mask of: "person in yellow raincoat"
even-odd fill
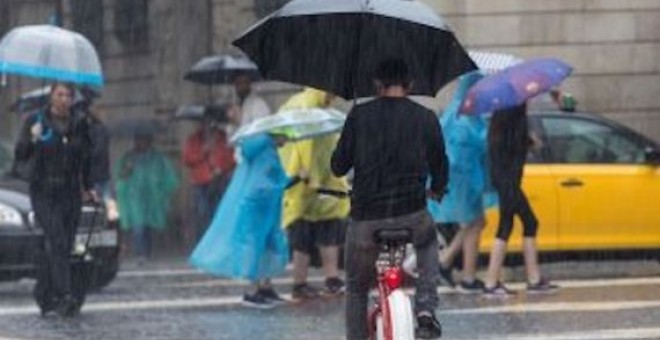
[[[318,297],[322,293],[307,283],[307,274],[310,261],[310,254],[315,247],[319,248],[323,265],[323,271],[326,278],[323,294],[338,295],[344,291],[344,282],[339,276],[339,248],[344,242],[346,222],[350,209],[349,197],[342,197],[341,193],[346,193],[349,187],[345,178],[338,178],[333,175],[330,168],[330,160],[338,140],[338,134],[332,134],[308,140],[292,143],[280,149],[280,155],[287,174],[292,177],[297,176],[303,180],[289,189],[284,196],[283,226],[286,228],[290,244],[293,249],[294,283],[292,298],[299,301]],[[287,110],[328,107],[334,98],[331,94],[308,88],[290,98],[279,110]]]

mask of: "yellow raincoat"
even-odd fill
[[[330,166],[331,157],[339,138],[338,133],[313,139],[290,143],[279,149],[280,157],[288,176],[305,174],[310,178],[308,183],[301,182],[293,187],[286,191],[284,198],[283,217],[282,225],[286,228],[299,219],[313,222],[346,218],[350,210],[350,199],[318,194],[317,190],[322,189],[345,192],[349,189],[348,184],[345,178],[337,178],[332,174]],[[289,99],[279,110],[325,107],[328,94],[318,90],[308,88]]]

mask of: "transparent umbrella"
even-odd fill
[[[323,135],[340,131],[343,127],[345,120],[345,114],[335,109],[329,108],[324,109],[314,108],[304,109],[287,110],[281,111],[274,115],[259,119],[250,124],[240,128],[231,139],[231,143],[236,143],[242,139],[262,133],[274,133],[283,134],[292,140],[298,140],[312,138]]]
[[[45,80],[62,81],[99,88],[103,86],[104,82],[101,64],[96,51],[93,46],[85,37],[78,33],[53,26],[45,25],[35,25],[15,28],[4,36],[0,42],[0,73],[4,84],[7,74],[32,77]]]

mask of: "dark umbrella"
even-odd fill
[[[160,120],[149,118],[130,118],[128,119],[120,120],[110,128],[112,136],[119,138],[132,138],[138,136],[153,136],[163,132],[164,125]]]
[[[26,113],[33,112],[43,107],[48,103],[51,90],[51,85],[47,86],[23,93],[11,106],[11,110],[20,113]],[[96,91],[88,87],[84,87],[82,88],[77,88],[74,95],[74,106],[81,105],[82,103],[91,101],[99,97],[101,95]]]
[[[185,75],[183,79],[193,82],[206,85],[211,85],[226,84],[232,82],[234,78],[238,75],[244,74],[250,77],[254,80],[258,80],[260,77],[257,66],[251,61],[244,57],[225,55],[217,55],[203,58],[192,67]]]
[[[183,105],[179,107],[174,116],[174,119],[179,120],[185,120],[200,121],[207,117],[218,123],[228,123],[229,121],[226,113],[227,109],[227,105],[210,105],[206,106],[200,105]]]
[[[264,78],[300,84],[328,91],[347,99],[374,96],[373,71],[380,62],[387,59],[400,58],[405,60],[410,69],[414,83],[413,94],[434,96],[440,88],[461,74],[477,68],[443,19],[428,6],[414,0],[293,0],[276,12],[258,23],[233,42],[255,61]]]

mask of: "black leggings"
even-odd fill
[[[524,229],[524,237],[537,237],[538,221],[531,207],[525,194],[522,190],[519,184],[510,183],[507,185],[500,185],[495,187],[499,196],[500,214],[500,219],[496,237],[506,242],[509,240],[513,227],[515,214],[519,216],[523,223]]]

